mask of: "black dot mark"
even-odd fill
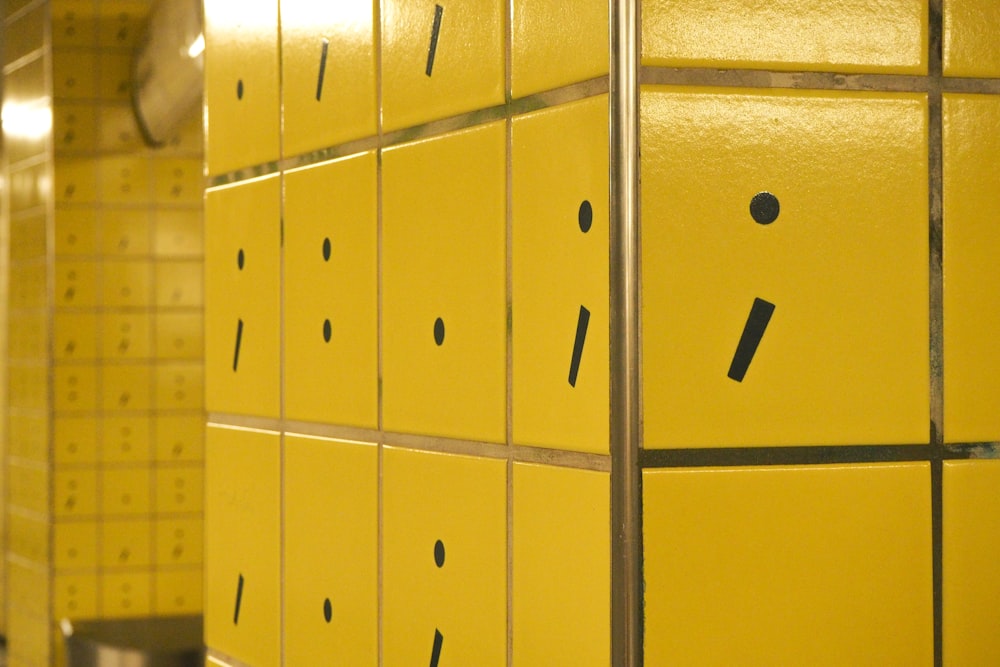
[[[440,346],[443,344],[445,336],[445,326],[443,321],[440,317],[435,320],[433,334],[434,332],[434,339],[437,345]]]
[[[243,270],[245,263],[245,254],[242,248],[238,250],[237,261],[237,265],[239,270]]]
[[[326,598],[323,605],[323,612],[324,618],[327,623],[330,623],[332,619],[332,604],[329,598]]]
[[[430,43],[425,71],[425,73],[429,78],[432,74],[435,57],[440,31],[443,13],[444,8],[439,4],[435,6],[435,12]]]
[[[737,382],[742,382],[767,327],[775,308],[774,304],[759,298],[755,298],[735,353],[727,377]]]
[[[439,568],[443,567],[445,560],[445,548],[443,542],[440,540],[436,540],[434,547],[434,558],[436,566]]]
[[[323,325],[323,337],[325,342],[329,343],[331,339],[332,335],[332,326],[330,320],[326,319]]]
[[[770,224],[776,220],[780,211],[780,205],[778,199],[773,194],[763,191],[755,195],[751,200],[749,209],[751,215],[756,222],[763,225]]]
[[[584,200],[580,205],[578,212],[578,221],[580,229],[583,233],[587,233],[591,229],[593,218],[593,211],[589,200]]]
[[[244,92],[244,86],[243,81],[241,78],[237,83],[237,99],[242,100]]]
[[[323,240],[322,250],[324,261],[329,261],[331,257],[332,249],[332,245],[330,240],[328,237]]]

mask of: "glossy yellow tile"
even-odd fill
[[[609,187],[609,152],[607,96],[598,97],[514,118],[513,125],[513,269],[513,434],[515,443],[603,453],[608,452],[609,424],[607,409],[609,398],[609,240],[608,217]]]
[[[377,219],[376,157],[373,152],[287,174],[285,178],[285,270],[284,293],[285,315],[285,411],[293,419],[377,428],[378,368]]]
[[[10,237],[12,241],[9,258],[12,263],[33,260],[40,260],[46,257],[49,234],[44,215],[34,215],[10,221]],[[60,237],[64,231],[61,225],[57,222],[54,235],[58,255],[60,246]]]
[[[53,583],[54,602],[53,615],[57,618],[96,618],[98,614],[98,590],[96,574],[67,574],[54,576]]]
[[[57,412],[68,411],[91,411],[96,410],[98,405],[97,374],[96,366],[57,366],[54,372],[54,384],[53,391],[55,395],[54,405]]]
[[[98,541],[98,524],[90,521],[82,522],[58,522],[53,525],[53,548],[54,552],[53,563],[56,569],[74,569],[93,568],[97,567],[98,557],[97,547]]]
[[[54,317],[54,357],[61,361],[77,361],[94,360],[97,356],[98,339],[97,332],[97,316],[92,313],[57,313]]]
[[[113,312],[105,311],[98,320],[101,331],[102,360],[106,362],[110,360],[142,360],[153,356],[151,347],[152,327],[151,315],[147,312]]]
[[[321,664],[335,661],[359,665],[378,663],[378,453],[375,445],[287,435],[285,440],[284,561],[284,659],[286,664]]]
[[[53,472],[53,509],[56,517],[86,516],[94,515],[98,512],[97,471],[93,469],[70,469]],[[10,477],[12,491],[15,477]]]
[[[1000,22],[1000,5],[990,0],[944,0],[943,4],[943,67],[945,76],[974,77],[1000,77],[1000,44],[996,38],[995,28]]]
[[[152,263],[146,260],[117,260],[105,259],[102,263],[102,301],[103,305],[114,308],[134,308],[149,307],[153,302],[153,280]]]
[[[57,441],[55,451],[50,451],[48,439],[50,426],[53,420],[44,415],[38,414],[15,414],[9,414],[7,431],[8,443],[8,456],[48,465],[51,461],[58,465],[63,462]],[[56,420],[56,439],[58,439],[59,420]]]
[[[49,486],[52,475],[44,465],[18,462],[9,463],[7,488],[8,500],[10,504],[40,515],[46,515],[49,511],[50,490]],[[60,481],[59,473],[55,473],[56,497],[58,501],[58,485]]]
[[[203,560],[203,523],[200,517],[196,519],[161,519],[154,522],[156,552],[155,556],[157,565],[162,566],[199,565]]]
[[[318,4],[307,0],[280,0],[282,53],[283,151],[285,155],[295,155],[376,134],[377,128],[374,20],[377,3],[370,0]]]
[[[203,266],[201,261],[193,260],[175,260],[173,261],[159,261],[154,264],[155,294],[155,305],[160,308],[172,308],[179,307],[200,308],[203,304]]]
[[[384,129],[393,130],[504,103],[504,43],[505,3],[501,0],[468,0],[462,3],[441,3],[430,0],[388,0],[381,5],[381,46],[382,116]]]
[[[88,98],[92,99],[98,97],[97,71],[98,58],[95,52],[59,49],[53,53],[52,64],[53,71],[52,76],[53,94],[58,98]]]
[[[152,573],[146,572],[125,572],[121,573],[105,573],[101,576],[99,594],[102,618],[125,618],[147,616],[151,614],[152,608],[151,601]]]
[[[842,466],[646,470],[643,474],[643,525],[645,600],[645,657],[647,664],[692,664],[929,665],[933,663],[933,627],[930,471],[927,463]]]
[[[100,537],[101,551],[100,564],[102,568],[147,567],[152,563],[152,525],[146,520],[134,520],[132,521],[102,521],[100,525]]]
[[[175,257],[201,257],[203,253],[203,216],[200,210],[182,210],[157,210],[154,228],[154,251],[158,258]]]
[[[943,187],[944,222],[944,436],[947,442],[1000,441],[1000,363],[992,333],[1000,324],[1000,291],[994,279],[995,256],[1000,250],[1000,232],[995,224],[1000,210],[995,194],[1000,182],[994,166],[1000,151],[1000,99],[990,96],[945,94],[944,98]]]
[[[205,536],[205,640],[207,645],[256,667],[277,667],[280,663],[280,556],[281,546],[280,523],[280,436],[276,433],[210,426],[207,430]]]
[[[503,665],[506,661],[506,461],[386,448],[383,455],[383,609],[383,660],[386,665],[436,663],[435,654],[443,664],[480,665]]]
[[[173,570],[157,571],[154,575],[154,597],[153,612],[157,615],[183,615],[200,613],[202,609],[203,574],[200,568],[186,570]]]
[[[56,152],[69,151],[92,151],[97,149],[97,116],[96,111],[92,106],[84,104],[62,104],[53,110],[53,139]]]
[[[98,459],[98,419],[94,417],[59,417],[54,420],[54,461],[57,466],[69,464],[95,464]],[[14,419],[11,423],[11,434],[14,434]]]
[[[504,124],[498,123],[393,148],[383,153],[383,423],[386,430],[499,442],[505,439],[505,211]]]
[[[512,29],[512,97],[517,98],[608,74],[610,61],[609,46],[609,0],[590,0],[574,3],[571,11],[567,11],[567,6],[557,0],[513,0]]]
[[[43,569],[27,566],[17,559],[13,559],[5,565],[9,570],[9,586],[5,596],[12,608],[21,610],[30,615],[42,615],[46,613],[47,594],[50,588],[50,583]]]
[[[1000,461],[991,460],[953,461],[944,463],[943,496],[943,640],[944,665],[993,664],[1000,660],[1000,640],[994,630],[1000,620],[996,601],[1000,591],[1000,574],[995,566],[995,555],[1000,547]]]
[[[642,64],[675,67],[709,67],[852,72],[883,72],[922,74],[927,72],[928,0],[885,0],[876,4],[855,1],[817,4],[794,0],[774,0],[764,3],[748,0],[646,0],[642,6]]]
[[[149,254],[151,250],[151,228],[148,212],[128,209],[124,210],[105,209],[101,211],[100,240],[101,253],[106,256],[144,256]]]
[[[154,419],[156,460],[160,462],[175,461],[191,461],[202,460],[204,449],[204,424],[200,412],[188,415],[171,415],[159,414]]]
[[[202,467],[158,466],[155,473],[155,508],[157,513],[192,513],[201,512],[203,508],[204,488],[204,477]]]
[[[55,306],[60,307],[96,307],[99,301],[98,288],[98,280],[99,264],[94,261],[69,261],[55,260]]]
[[[123,416],[109,413],[102,421],[101,428],[101,458],[103,463],[139,463],[149,461],[151,453],[151,426],[150,419],[145,416]]]
[[[150,366],[144,364],[123,366],[113,365],[105,365],[101,371],[101,408],[107,412],[119,410],[126,411],[140,411],[149,410],[152,406],[152,370]]]
[[[148,466],[106,469],[101,472],[101,512],[105,515],[139,515],[148,514],[152,511],[151,494],[151,475]]]
[[[56,213],[54,230],[55,252],[57,256],[72,255],[93,255],[98,253],[98,223],[95,209],[65,209],[59,208]],[[41,248],[44,254],[44,244],[45,224],[43,219],[37,219],[32,227],[34,231],[40,234],[42,243]]]
[[[155,403],[157,408],[163,410],[176,410],[201,411],[204,400],[204,371],[201,363],[193,362],[178,362],[176,363],[162,363],[157,366],[155,373]]]
[[[208,173],[213,175],[277,160],[279,156],[279,121],[278,0],[253,0],[236,4],[220,0],[208,0],[204,6],[205,63],[206,157]]]
[[[149,161],[141,157],[125,156],[127,157],[101,157],[96,160],[98,193],[101,202],[115,204],[135,204],[151,200],[150,181],[150,166]]]
[[[562,664],[605,666],[611,661],[610,603],[611,598],[610,491],[609,473],[516,463],[513,469],[513,662],[527,665]]]
[[[644,429],[646,448],[824,444],[899,444],[927,442],[929,424],[927,173],[927,106],[923,95],[695,89],[654,87],[642,91],[642,296]]]
[[[203,355],[204,337],[204,318],[202,312],[189,313],[179,312],[158,312],[155,316],[156,325],[155,330],[155,356],[160,359],[187,360],[201,360]]]
[[[7,518],[7,524],[9,532],[8,543],[9,552],[35,564],[48,564],[50,555],[51,535],[50,525],[47,521],[14,511]],[[10,501],[10,507],[19,507],[16,503]],[[14,472],[20,471],[12,465]]]
[[[206,301],[206,404],[209,411],[277,417],[279,412],[280,298],[280,194],[278,177],[270,177],[237,185],[209,190],[206,197],[206,233],[205,285]]]
[[[203,185],[202,164],[201,160],[193,159],[174,158],[153,161],[152,167],[153,183],[153,200],[158,204],[199,204],[203,196]]]

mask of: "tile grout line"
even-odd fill
[[[287,486],[286,471],[286,433],[283,427],[278,433],[279,533],[279,557],[278,564],[279,598],[278,658],[280,666],[285,664],[286,630],[286,586],[285,582],[286,560],[286,522],[287,516],[286,493]],[[285,246],[285,168],[279,168],[278,175],[279,209],[278,315],[279,339],[278,357],[279,361],[278,378],[279,416],[284,424],[286,412],[285,380],[286,367],[285,360],[286,354],[285,281],[286,277]],[[284,87],[282,27],[280,5],[274,7],[276,26],[278,109],[278,155],[284,157]]]
[[[505,442],[507,456],[505,473],[506,515],[505,523],[506,531],[506,661],[507,667],[514,666],[514,504],[513,391],[513,186],[513,111],[511,107],[513,96],[513,25],[515,8],[513,0],[507,0],[505,4],[504,32],[505,122],[505,360]]]
[[[376,499],[376,588],[377,594],[376,605],[376,662],[381,667],[384,663],[384,458],[385,439],[384,435],[383,348],[384,327],[383,322],[383,164],[383,123],[382,34],[383,33],[381,3],[373,3],[373,36],[376,83],[376,144],[374,148],[376,159],[376,274],[377,406],[375,442],[377,462]]]

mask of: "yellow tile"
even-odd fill
[[[607,453],[609,438],[608,402],[609,398],[609,336],[608,121],[607,96],[602,96],[513,119],[513,432],[516,443]]]
[[[46,307],[49,298],[49,294],[46,281],[46,264],[42,262],[34,262],[30,264],[10,268],[10,299],[9,306],[10,310],[27,309],[38,309]]]
[[[203,524],[201,518],[196,519],[162,519],[155,522],[156,562],[157,566],[196,565],[203,562]]]
[[[48,163],[42,163],[11,172],[9,184],[10,210],[14,213],[40,207],[46,202],[51,192],[52,182],[48,172]],[[89,196],[88,189],[91,185],[89,175],[82,172],[78,164],[67,164],[65,159],[55,167],[56,201],[66,201],[78,194],[82,197]],[[77,193],[77,187],[81,187],[81,192]]]
[[[34,518],[15,511],[9,513],[7,519],[8,539],[8,546],[9,552],[35,564],[48,564],[50,555],[50,524],[42,518]],[[11,466],[15,472],[21,472],[17,467]],[[15,484],[15,479],[11,477],[11,485]],[[14,506],[13,502],[8,501],[10,506]]]
[[[44,616],[48,613],[47,604],[47,595],[49,588],[49,581],[44,568],[28,566],[16,559],[12,559],[4,566],[8,569],[6,573],[8,589],[5,593],[6,602],[14,613],[18,615],[37,615]]]
[[[1000,363],[991,331],[1000,325],[1000,291],[994,279],[995,256],[1000,250],[1000,232],[996,225],[1000,205],[995,196],[1000,180],[994,167],[1000,148],[1000,100],[990,96],[962,95],[944,95],[943,194],[944,208],[944,435],[947,442],[1000,441],[1000,412],[996,409],[1000,395]]]
[[[102,281],[102,296],[104,305],[117,308],[138,307],[145,307],[152,304],[153,278],[152,263],[147,260],[105,260],[103,264]]]
[[[156,370],[155,389],[156,405],[157,409],[176,410],[202,410],[204,403],[204,377],[203,366],[199,363],[164,363],[157,366]]]
[[[933,661],[932,547],[929,467],[928,463],[874,465],[666,470],[643,471],[643,525],[645,600],[645,658],[648,664],[691,664],[930,665]]]
[[[279,153],[279,127],[278,2],[274,0],[257,0],[236,4],[211,0],[205,3],[205,103],[207,111],[206,154],[208,173],[215,174],[277,160]]]
[[[205,644],[255,667],[277,667],[280,662],[280,489],[280,441],[277,433],[210,426],[207,431],[205,537]]]
[[[16,314],[17,325],[8,327],[8,352],[11,359],[45,359],[50,352],[49,329],[51,321],[49,313],[43,310],[36,310],[32,312],[20,312]],[[56,355],[79,354],[80,350],[77,346],[80,338],[70,329],[64,320],[61,326],[57,315],[56,327],[63,326],[63,340],[56,343]],[[89,340],[83,341],[89,345]],[[87,354],[86,348],[83,353]]]
[[[132,58],[130,53],[103,51],[99,56],[100,75],[98,92],[100,97],[104,100],[120,102],[128,102],[131,88],[131,66]]]
[[[130,312],[126,313],[105,311],[102,315],[100,321],[102,328],[101,332],[102,354],[104,360],[131,360],[146,359],[152,356],[151,344],[152,328],[151,317],[149,313],[140,313]]]
[[[55,419],[54,434],[54,457],[56,465],[71,464],[92,464],[98,461],[98,420],[93,417],[60,417]]]
[[[10,615],[6,632],[10,637],[15,638],[8,646],[9,659],[8,664],[12,667],[42,667],[51,663],[51,653],[54,637],[51,636],[51,622],[46,614],[39,616],[15,613]]]
[[[94,107],[84,104],[62,104],[53,109],[53,139],[55,151],[92,151],[97,149],[97,115]]]
[[[55,260],[55,303],[57,307],[94,307],[98,305],[97,277],[99,268],[98,263],[91,261],[67,261]]]
[[[469,439],[503,442],[505,435],[505,227],[504,124],[491,125],[389,149],[383,155],[383,416],[385,429]]]
[[[56,411],[89,411],[97,409],[97,380],[96,367],[68,366],[60,366],[54,370],[54,381],[55,405]]]
[[[513,475],[513,663],[530,665],[561,664],[605,666],[610,663],[610,592],[611,588],[609,475],[605,473],[528,464],[515,463]]]
[[[54,317],[54,337],[55,341],[54,357],[61,361],[94,360],[97,356],[97,316],[92,313],[57,313]]]
[[[99,12],[101,20],[98,27],[98,45],[107,48],[129,49],[134,47],[142,35],[146,20],[150,12],[150,4],[144,0],[116,0],[112,3],[101,3]]]
[[[147,410],[152,407],[151,385],[152,377],[152,370],[148,365],[118,366],[105,365],[102,369],[101,407],[106,411],[126,410],[130,411]]]
[[[927,99],[916,95],[655,88],[642,91],[642,159],[643,375],[645,446],[651,448],[686,446],[926,443],[929,423],[927,172]]]
[[[55,45],[62,46],[93,46],[97,38],[97,29],[98,17],[94,10],[94,4],[85,0],[59,0],[53,3],[52,14],[52,39]]]
[[[13,219],[10,224],[10,259],[11,263],[33,260],[44,260],[47,255],[47,243],[49,235],[47,228],[45,214]],[[63,232],[61,211],[56,223],[54,235],[57,255],[60,251],[61,239]]]
[[[161,312],[156,314],[155,356],[160,359],[193,360],[201,360],[203,356],[204,342],[203,330],[204,318],[200,311],[195,313],[167,313]]]
[[[204,477],[202,467],[174,467],[158,466],[156,472],[156,502],[155,506],[158,513],[174,513],[201,512],[203,508],[203,497]]]
[[[103,618],[122,618],[148,616],[152,612],[151,599],[152,573],[104,573],[101,580],[100,601]]]
[[[206,254],[205,279],[206,301],[206,403],[210,411],[278,417],[279,407],[280,294],[279,279],[280,233],[280,202],[279,179],[272,177],[239,185],[209,190],[206,199]]]
[[[49,492],[50,475],[48,470],[38,464],[28,465],[22,465],[18,463],[11,463],[9,468],[8,489],[8,500],[10,505],[39,514],[47,514],[49,510]]]
[[[944,665],[979,665],[994,664],[1000,661],[1000,642],[994,630],[1000,620],[996,601],[1000,592],[1000,574],[995,566],[995,556],[1000,546],[1000,461],[950,461],[944,464],[943,498],[943,634]]]
[[[7,65],[26,57],[43,48],[46,29],[50,13],[47,7],[37,6],[19,17],[16,21],[10,24],[5,36],[5,47],[3,55],[3,65]]]
[[[375,665],[378,661],[378,511],[378,465],[377,448],[371,444],[350,443],[299,436],[285,436],[285,465],[284,646],[285,663],[289,665],[323,664],[333,661],[357,665]]]
[[[374,25],[374,3],[370,0],[319,4],[305,0],[281,0],[282,80],[284,118],[283,150],[285,155],[295,155],[376,134],[377,127]]]
[[[57,256],[68,255],[92,255],[98,253],[97,232],[98,227],[96,209],[88,208],[86,209],[58,209],[55,218],[55,252]],[[43,221],[36,228],[40,233],[44,233],[45,226]]]
[[[65,441],[60,441],[60,420],[55,420],[55,450],[50,454],[49,443],[49,427],[53,420],[46,414],[19,414],[13,413],[8,415],[8,455],[49,465],[50,461],[58,465],[64,463]],[[80,437],[86,437],[85,433]]]
[[[393,130],[504,103],[504,45],[505,3],[500,0],[471,0],[461,3],[441,3],[430,0],[392,0],[382,4],[381,19],[383,124],[386,129]]]
[[[99,186],[98,192],[102,202],[124,204],[145,202],[150,200],[149,164],[146,159],[138,157],[115,157],[97,159],[98,180]]]
[[[75,50],[56,50],[53,55],[53,71],[52,78],[54,95],[58,98],[94,98],[98,97],[97,75],[98,69],[97,65],[98,59],[95,53]]]
[[[158,415],[155,419],[155,440],[156,458],[157,462],[202,460],[204,448],[204,424],[200,413],[195,415],[177,416]]]
[[[432,654],[437,652],[443,664],[480,665],[504,665],[506,658],[506,466],[505,461],[386,448],[383,457],[383,660],[386,665],[433,663]]]
[[[202,214],[200,210],[157,210],[156,215],[156,222],[154,230],[154,248],[158,257],[200,257],[203,253],[203,225]]]
[[[147,255],[151,252],[151,227],[148,211],[106,209],[101,212],[101,251],[103,255],[112,256]]]
[[[152,509],[150,488],[151,484],[150,470],[146,467],[106,469],[102,473],[101,511],[105,515],[136,515],[149,514]]]
[[[108,416],[103,419],[101,432],[102,436],[102,462],[109,463],[145,462],[149,460],[151,452],[151,425],[149,417],[139,416]]]
[[[995,28],[1000,22],[1000,5],[990,0],[946,0],[943,4],[943,57],[944,75],[949,76],[972,77],[1000,77],[1000,43],[996,40]]]
[[[152,527],[149,521],[141,520],[139,521],[102,521],[100,525],[101,547],[101,555],[100,564],[102,568],[147,567],[152,563]]]
[[[11,405],[32,410],[48,410],[49,391],[48,370],[44,365],[29,362],[30,365],[20,367],[12,364],[8,370],[10,381],[9,389]]]
[[[288,418],[377,428],[378,337],[376,156],[370,152],[360,156],[286,174],[285,183],[285,271],[284,292],[285,314],[285,407]]]
[[[86,521],[84,522],[59,522],[54,525],[54,566],[58,569],[88,569],[97,567],[98,523]]]
[[[159,261],[155,263],[155,303],[157,307],[201,307],[203,303],[203,263],[198,260],[187,260],[185,261]]]
[[[203,184],[202,163],[200,159],[192,159],[172,158],[153,161],[154,195],[154,201],[161,204],[200,204],[203,196]]]
[[[203,574],[200,568],[190,570],[168,571],[157,571],[154,576],[154,582],[155,594],[153,612],[157,615],[184,615],[202,612],[202,596]]]
[[[773,0],[764,4],[753,0],[647,0],[642,7],[642,64],[676,67],[710,67],[853,72],[885,72],[922,74],[927,72],[928,0],[883,0],[876,5],[866,2],[811,3],[800,0]]]
[[[59,619],[67,617],[72,619],[76,618],[85,619],[97,617],[97,574],[69,574],[56,576],[53,581],[54,597],[54,607],[53,614],[55,618]]]
[[[53,475],[53,494],[54,512],[57,517],[86,516],[95,515],[98,509],[97,496],[97,471],[92,469],[57,470]]]
[[[574,4],[571,12],[558,0],[513,0],[512,93],[516,98],[604,75],[609,72],[609,0],[588,0]]]

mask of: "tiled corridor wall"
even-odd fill
[[[55,0],[7,5],[6,95],[4,102],[6,161],[9,170],[11,258],[9,455],[7,459],[9,543],[6,566],[9,664],[42,667],[59,662],[58,620],[182,614],[201,612],[203,460],[202,132],[197,116],[162,149],[144,149],[131,114],[129,65],[151,3]]]
[[[206,378],[207,382],[206,637],[212,664],[266,667],[345,661],[354,664],[990,664],[1000,658],[997,569],[989,561],[1000,544],[1000,383],[994,339],[1000,302],[991,264],[1000,247],[997,162],[1000,158],[1000,65],[999,10],[992,0],[895,0],[837,3],[662,0],[576,3],[571,14],[556,0],[390,0],[319,7],[301,0],[233,4],[207,0]],[[634,549],[642,567],[630,599],[611,585],[615,548]],[[640,406],[626,440],[613,439],[619,395],[633,387]],[[639,496],[639,514],[618,533],[616,504],[631,480]],[[641,178],[636,219],[613,184],[624,170]],[[634,321],[614,308],[622,285],[634,285]],[[635,326],[635,356],[618,359],[619,341]],[[631,70],[616,50],[634,47],[640,60]],[[637,627],[611,621],[629,610],[642,619]],[[616,125],[630,114],[639,124],[635,136]],[[630,244],[639,250],[634,264],[616,262]]]

